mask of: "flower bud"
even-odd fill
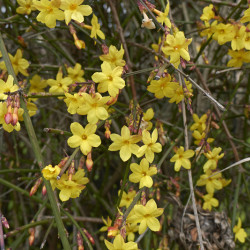
[[[93,166],[93,162],[91,154],[91,153],[90,151],[87,155],[86,166],[88,171],[90,172],[91,171]]]
[[[70,157],[66,157],[62,159],[58,165],[59,168],[61,168],[65,165],[69,158]]]
[[[47,192],[46,187],[47,186],[43,185],[42,190],[42,195],[45,196]]]
[[[88,237],[89,241],[94,245],[95,243],[94,239],[90,233],[85,229],[83,227],[83,230],[84,234]]]
[[[31,196],[35,194],[36,193],[38,188],[42,182],[43,181],[41,176],[35,183],[35,185],[31,188],[29,196],[30,195]]]
[[[102,45],[102,50],[105,55],[109,53],[109,49],[107,45],[103,44]]]
[[[1,219],[3,226],[7,229],[9,229],[9,224],[6,218],[7,217],[2,216],[2,219]]]
[[[77,240],[78,250],[84,250],[83,241],[82,237],[79,231],[77,233]]]
[[[7,112],[4,117],[4,119],[6,124],[10,124],[12,122],[13,118],[13,117],[12,113],[8,112]]]
[[[85,161],[85,157],[83,155],[80,159],[78,167],[78,171],[80,169],[83,169]]]
[[[13,112],[11,124],[14,126],[17,124],[18,120],[18,108],[16,107],[14,107],[14,111]]]
[[[30,235],[29,238],[29,245],[32,246],[34,242],[35,238],[35,228],[29,228],[29,230],[28,230]]]

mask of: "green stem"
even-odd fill
[[[22,97],[21,99],[20,97],[20,104],[24,111],[23,117],[26,129],[29,136],[34,153],[38,164],[41,170],[44,166],[44,164],[42,155],[36,135],[29,115],[28,112],[25,102]],[[47,192],[52,209],[53,213],[54,214],[57,226],[59,235],[61,239],[62,243],[64,249],[70,249],[70,246],[65,230],[56,201],[50,182],[43,178],[44,183],[46,187]],[[2,53],[2,56],[5,62],[9,75],[12,75],[14,79],[15,84],[19,84],[17,79],[13,68],[9,57],[3,40],[1,32],[0,33],[0,49]]]

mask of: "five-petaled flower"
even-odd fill
[[[68,144],[71,148],[75,148],[80,146],[80,149],[84,155],[87,155],[92,149],[92,147],[97,147],[101,144],[101,140],[99,136],[95,134],[97,127],[96,125],[89,124],[88,123],[84,129],[80,124],[76,122],[75,122],[70,125],[70,128],[73,134],[68,140]]]
[[[110,250],[139,250],[137,244],[138,243],[133,242],[129,242],[125,243],[123,238],[119,233],[115,238],[112,244],[111,242],[110,242],[106,240],[104,240],[106,247]]]
[[[139,135],[132,135],[131,136],[130,131],[127,126],[123,126],[121,130],[121,135],[115,134],[111,134],[110,137],[113,142],[109,147],[108,151],[109,150],[112,151],[116,151],[120,150],[120,155],[121,159],[125,162],[126,161],[130,158],[132,154],[136,154],[135,155],[138,153],[139,147],[139,146],[135,144],[141,140],[141,136]]]
[[[245,231],[242,227],[242,225],[241,218],[238,218],[238,224],[234,226],[233,231],[235,234],[235,241],[238,240],[242,243],[246,242],[245,241],[245,237],[246,239],[247,235]]]
[[[194,151],[192,150],[190,150],[184,151],[184,148],[181,146],[180,148],[176,150],[176,154],[170,159],[170,162],[175,162],[175,166],[174,167],[175,171],[179,171],[181,167],[182,166],[187,169],[190,169],[191,167],[191,163],[189,159],[190,158],[194,155]]]

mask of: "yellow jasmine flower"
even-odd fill
[[[77,110],[77,113],[81,115],[87,115],[87,119],[90,124],[95,124],[100,120],[106,120],[109,116],[109,115],[106,108],[105,109],[105,104],[109,101],[110,97],[108,96],[102,97],[101,94],[97,93],[94,95],[90,95],[86,93],[83,93],[82,96],[84,98],[85,102],[84,104],[80,106]]]
[[[118,51],[116,47],[112,45],[109,47],[109,51],[108,54],[101,55],[99,58],[100,58],[100,60],[108,62],[111,66],[113,68],[118,67],[116,66],[121,66],[121,67],[125,66],[126,62],[123,60],[124,50],[122,46],[122,44],[120,50]]]
[[[195,130],[192,134],[192,135],[195,139],[194,144],[196,145],[200,145],[201,141],[205,139],[206,137],[206,136],[205,132],[200,133],[198,130]],[[208,138],[206,139],[207,143],[212,143],[214,140],[214,138]]]
[[[38,21],[45,24],[46,26],[50,28],[54,28],[56,25],[56,20],[64,20],[64,14],[62,10],[59,10],[61,2],[60,0],[51,0],[53,1],[43,0],[39,1],[35,0],[34,2],[34,6],[37,10],[41,11],[40,12],[36,18],[37,20]]]
[[[246,27],[243,25],[240,26],[239,24],[237,24],[233,25],[233,26],[235,30],[234,35],[235,33],[235,35],[232,40],[231,42],[231,46],[233,50],[240,50],[244,48],[245,46],[245,41]]]
[[[123,238],[119,233],[115,238],[112,244],[111,242],[110,242],[105,239],[104,241],[106,246],[108,249],[109,250],[138,250],[138,247],[136,243],[134,242],[129,242],[125,243]]]
[[[134,210],[134,215],[131,216],[127,219],[129,223],[140,223],[139,228],[139,234],[140,234],[144,233],[148,226],[152,231],[159,231],[160,229],[160,224],[156,217],[159,217],[163,212],[163,208],[157,208],[157,206],[156,202],[152,199],[150,199],[146,204],[145,206],[141,205],[135,205]]]
[[[146,187],[151,188],[153,184],[153,180],[152,180],[151,176],[157,174],[157,169],[155,166],[151,167],[149,167],[149,162],[144,158],[143,158],[140,163],[140,165],[133,163],[130,166],[130,168],[133,173],[129,175],[129,180],[134,183],[140,183],[139,186],[140,189],[145,186]]]
[[[7,113],[7,103],[5,102],[0,102],[0,124],[2,124],[3,128],[3,129],[9,133],[13,131],[13,130],[20,131],[21,127],[19,122],[18,121],[14,127],[12,124],[6,124],[5,120],[5,116]],[[19,118],[19,117],[23,115],[24,111],[23,109],[19,108],[18,111],[18,120]]]
[[[92,20],[91,21],[92,27],[90,37],[92,38],[96,38],[96,40],[98,35],[101,39],[105,40],[103,39],[105,39],[105,35],[104,34],[100,29],[100,24],[98,22],[98,18],[93,14]]]
[[[16,53],[14,57],[9,53],[8,54],[14,70],[15,74],[17,75],[19,72],[25,76],[28,76],[27,68],[29,67],[29,63],[26,59],[22,58],[22,53],[21,49],[17,49]],[[1,62],[0,63],[0,69],[5,70],[7,70],[6,66],[4,61],[3,61]]]
[[[223,188],[222,179],[222,174],[220,173],[215,174],[215,173],[210,170],[207,170],[205,174],[201,175],[199,180],[197,182],[197,186],[206,186],[206,191],[210,194],[212,194],[216,191],[214,190],[219,190]],[[214,176],[211,176],[212,175]]]
[[[244,15],[240,20],[241,24],[242,23],[250,22],[250,4],[248,9],[244,11]]]
[[[213,197],[213,194],[206,194],[208,195],[204,195],[202,198],[204,199],[203,208],[204,210],[208,210],[211,211],[212,207],[218,207],[219,203],[219,201]]]
[[[119,151],[120,149],[120,156],[121,158],[124,162],[128,160],[131,156],[133,154],[137,155],[139,148],[139,146],[135,144],[141,140],[141,136],[139,135],[132,135],[131,136],[130,131],[127,126],[123,126],[121,130],[121,136],[117,134],[111,134],[110,137],[113,142],[109,147],[108,150],[111,151]]]
[[[112,68],[110,64],[108,62],[104,61],[101,66],[102,72],[97,72],[92,75],[92,80],[97,83],[99,83],[97,88],[98,92],[103,93],[107,91],[110,95],[110,96],[114,97],[119,94],[119,90],[123,89],[125,86],[125,82],[121,77],[123,70],[123,68],[119,66]]]
[[[184,151],[184,147],[181,146],[180,148],[177,148],[176,153],[170,160],[170,162],[175,162],[175,166],[174,167],[175,171],[179,171],[181,167],[182,166],[187,169],[190,169],[191,167],[191,163],[189,159],[189,158],[193,157],[195,151],[191,150]]]
[[[234,226],[233,231],[235,235],[235,241],[238,240],[242,243],[245,243],[245,238],[247,237],[247,233],[245,231],[242,227],[242,223],[240,217],[238,219],[238,224]]]
[[[68,108],[67,111],[71,114],[76,114],[78,109],[85,101],[84,97],[83,96],[78,94],[79,93],[74,93],[74,95],[68,94],[70,93],[65,93],[65,97],[67,98],[64,98],[64,102],[65,102]]]
[[[45,179],[50,181],[53,191],[56,187],[57,177],[59,174],[61,170],[60,167],[59,168],[57,164],[54,168],[51,164],[49,165],[44,168],[43,167],[42,173]]]
[[[61,93],[68,92],[68,87],[71,83],[72,85],[72,79],[68,77],[63,78],[63,74],[61,69],[60,68],[57,74],[56,79],[57,80],[52,79],[48,79],[47,82],[50,87],[49,92],[50,93]],[[59,99],[62,99],[62,97],[59,97]]]
[[[29,101],[26,105],[27,105],[28,113],[30,117],[35,115],[38,109],[35,103]],[[23,121],[23,116],[21,116],[20,119],[20,121]]]
[[[162,146],[160,143],[156,143],[156,142],[158,138],[158,132],[155,128],[152,134],[152,139],[150,136],[150,132],[146,130],[143,130],[142,135],[142,140],[144,144],[143,146],[139,148],[137,155],[137,157],[141,157],[145,154],[146,159],[151,163],[153,162],[154,158],[154,153],[160,153],[162,150]]]
[[[31,12],[32,11],[36,10],[36,9],[33,4],[33,0],[17,0],[17,2],[20,6],[16,9],[16,12],[19,14],[25,14],[29,15]]]
[[[31,78],[29,82],[30,82],[29,94],[30,93],[40,93],[45,91],[43,90],[47,87],[48,83],[47,85],[47,80],[42,79],[39,75],[35,74],[37,75],[35,75]],[[36,101],[38,99],[36,98],[32,98],[32,101]]]
[[[189,39],[185,38],[184,33],[180,31],[179,31],[174,35],[168,34],[166,38],[166,41],[167,45],[162,48],[163,53],[167,56],[170,56],[170,61],[177,69],[180,63],[180,58],[182,57],[184,60],[189,61],[190,61],[190,56],[188,50],[188,45],[192,42],[192,38]]]
[[[10,75],[9,74],[6,82],[1,79],[0,80],[0,100],[6,100],[8,96],[9,95],[3,94],[9,92],[14,92],[18,90],[18,85],[14,84],[13,85],[13,80],[14,80],[13,76]]]
[[[203,13],[200,18],[202,21],[206,21],[205,22],[210,20],[214,18],[215,16],[215,14],[213,10],[214,7],[213,4],[209,4],[211,5],[207,6],[203,9]]]
[[[138,227],[137,223],[127,223],[126,226],[126,233],[127,239],[129,242],[134,241],[135,237],[135,233],[138,232],[139,226]]]
[[[208,161],[204,164],[203,168],[205,173],[208,169],[214,170],[212,169],[216,169],[219,158],[220,160],[224,155],[224,154],[223,152],[220,156],[219,153],[221,152],[222,148],[218,147],[219,148],[214,148],[212,151],[208,151],[208,153],[204,153],[204,154],[208,159]]]
[[[88,5],[80,5],[82,4],[84,0],[62,0],[60,8],[63,10],[64,10],[65,17],[65,21],[67,25],[71,20],[72,19],[81,23],[84,21],[84,16],[89,16],[92,12],[92,8]]]
[[[80,149],[84,155],[87,155],[92,149],[92,147],[97,147],[101,144],[101,140],[99,136],[95,134],[97,127],[96,125],[89,124],[88,123],[84,129],[79,123],[75,122],[73,122],[70,126],[71,131],[73,134],[74,135],[70,137],[67,142],[68,144],[71,148],[75,148],[80,146]]]
[[[141,124],[141,128],[149,130],[151,130],[153,125],[152,122],[149,121],[152,120],[154,116],[154,112],[152,108],[149,108],[144,114],[143,112],[143,116]]]
[[[144,27],[148,29],[154,29],[156,28],[154,23],[151,18],[150,20],[145,12],[144,12],[142,13],[144,18],[143,18],[141,27],[144,28]]]
[[[214,33],[218,22],[216,19],[215,22],[214,20],[210,26],[210,23],[207,21],[205,21],[204,25],[200,27],[201,30],[200,35],[201,37],[206,36],[208,37],[206,38],[210,38]]]
[[[56,183],[56,187],[60,190],[59,197],[62,202],[69,200],[69,198],[78,198],[81,192],[85,187],[85,186],[89,181],[89,180],[86,176],[85,178],[85,173],[83,169],[79,169],[75,174],[73,174],[71,179],[69,179],[68,171],[64,174],[62,176]]]
[[[170,94],[174,95],[174,91],[171,84],[169,84],[174,82],[171,82],[171,75],[167,73],[165,77],[162,77],[158,80],[152,80],[147,88],[148,91],[152,93],[154,93],[156,98],[161,99],[165,96],[165,97],[170,95]],[[174,84],[176,84],[175,82]]]
[[[233,58],[227,63],[228,68],[229,67],[240,67],[244,64],[242,63],[249,63],[250,61],[250,51],[241,50],[237,51],[229,50],[228,54]]]
[[[166,7],[164,13],[159,11],[155,9],[154,8],[154,12],[159,16],[156,18],[158,22],[162,24],[165,23],[165,25],[169,28],[171,28],[171,23],[168,17],[169,11],[169,2],[168,2]]]
[[[231,24],[227,24],[219,23],[219,24],[215,26],[215,32],[212,39],[217,40],[217,41],[220,45],[225,44],[227,42],[232,41],[235,35],[235,30],[233,25]]]
[[[136,194],[136,191],[135,190],[131,190],[130,192],[129,190],[127,194],[124,190],[123,192],[121,200],[119,207],[121,207],[125,206],[127,209],[133,200]],[[120,190],[118,193],[119,196],[120,192]]]
[[[192,124],[192,126],[190,128],[191,131],[196,130],[198,130],[201,134],[204,130],[205,132],[206,126],[207,114],[202,115],[200,119],[197,114],[194,113],[193,116],[194,124]]]
[[[185,96],[189,98],[190,97],[192,96],[192,92],[193,92],[192,88],[192,84],[188,81],[185,80],[186,86],[188,88],[184,92],[183,87],[176,82],[171,82],[169,87],[173,90],[167,92],[166,95],[166,97],[170,98],[169,103],[173,103],[175,102],[177,104],[181,102],[184,98]]]
[[[81,65],[78,63],[76,63],[74,67],[75,68],[69,67],[67,69],[68,77],[71,78],[72,82],[74,83],[78,82],[82,83],[80,82],[85,82],[85,79],[83,78],[84,72],[84,70],[82,70]]]
[[[103,223],[106,225],[104,226],[100,229],[100,232],[103,232],[108,231],[108,228],[111,227],[112,223],[112,221],[109,217],[108,215],[107,220],[105,220],[102,216]]]

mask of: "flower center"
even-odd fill
[[[74,10],[78,7],[77,6],[76,4],[70,4],[69,9],[73,11]]]
[[[88,139],[87,138],[87,137],[84,133],[82,136],[83,141],[84,140]]]

